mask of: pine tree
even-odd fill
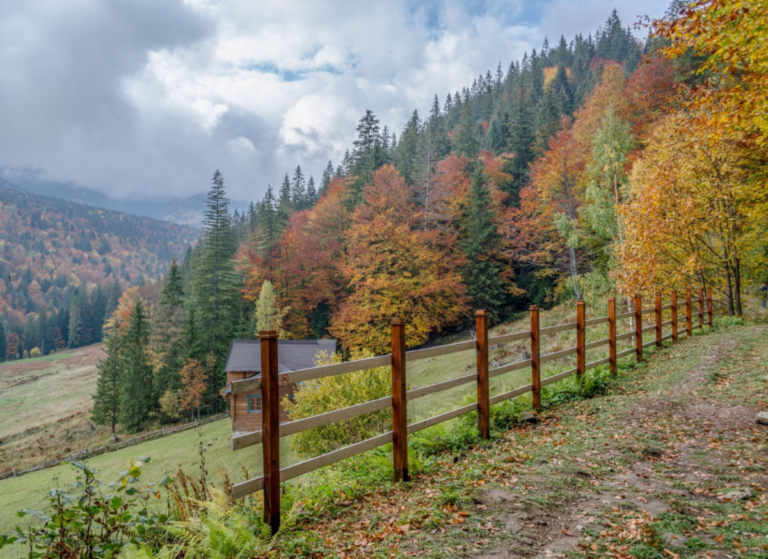
[[[334,176],[334,170],[332,162],[329,160],[327,165],[322,175],[321,184],[318,197],[321,198],[327,191]]]
[[[500,276],[501,269],[498,263],[493,261],[493,254],[499,248],[500,238],[494,222],[496,215],[489,188],[487,184],[483,167],[478,164],[471,177],[470,197],[462,219],[462,232],[461,247],[468,260],[464,272],[464,281],[475,308],[489,311],[496,320],[500,317],[506,298],[506,292],[503,280]]]
[[[144,309],[143,303],[139,300],[135,306],[122,342],[124,350],[121,354],[121,361],[120,366],[123,370],[119,373],[120,387],[120,395],[118,415],[119,422],[130,432],[135,432],[140,430],[145,426],[151,412],[156,406],[153,387],[152,368],[149,362],[148,350],[149,338],[149,321]]]
[[[235,273],[233,260],[236,250],[222,174],[217,171],[214,176],[211,189],[208,195],[200,245],[202,247],[192,286],[192,299],[199,325],[198,330],[206,336],[201,341],[202,356],[214,355],[216,371],[210,377],[211,387],[209,394],[211,398],[226,381],[223,372],[224,363],[231,341],[235,335],[240,307],[240,299],[238,291],[238,279]]]
[[[293,181],[291,185],[291,202],[292,208],[296,211],[301,211],[307,207],[306,198],[306,186],[304,176],[300,166],[297,167],[294,173]]]
[[[453,145],[454,150],[470,159],[474,158],[478,155],[479,149],[479,141],[475,129],[475,125],[471,105],[469,101],[465,101],[462,105],[461,112],[461,117],[458,125],[458,129],[455,133]]]
[[[80,289],[76,289],[69,306],[69,325],[68,329],[69,335],[68,339],[70,348],[78,348],[92,343],[92,315],[90,302],[87,297]]]
[[[396,167],[407,184],[412,184],[416,181],[419,170],[419,156],[418,152],[419,146],[419,134],[421,126],[421,121],[417,111],[414,111],[403,132],[398,146],[396,158],[397,163]]]
[[[509,149],[514,155],[509,164],[507,170],[513,177],[512,192],[509,192],[508,203],[512,205],[517,205],[519,201],[519,192],[527,184],[529,177],[529,168],[535,156],[533,146],[535,137],[531,123],[533,119],[523,88],[518,88],[517,95],[510,120],[509,135]]]
[[[292,208],[292,197],[290,180],[288,174],[286,173],[280,188],[278,196],[278,205],[282,210],[283,208],[287,211],[290,211]]]
[[[121,390],[122,383],[121,378],[123,371],[121,364],[122,359],[120,346],[121,340],[117,332],[105,341],[105,348],[108,356],[97,364],[98,375],[95,394],[93,396],[94,403],[91,417],[94,423],[101,425],[110,425],[113,436],[120,412]]]
[[[318,200],[318,194],[316,189],[314,179],[311,175],[307,184],[306,201],[306,207],[310,208],[314,207]]]
[[[178,372],[182,365],[183,361],[181,338],[182,334],[183,306],[183,292],[181,272],[175,256],[165,279],[158,307],[155,325],[155,356],[159,365],[156,374],[156,381],[157,395],[162,396],[167,390],[177,390],[179,386]]]
[[[546,89],[543,99],[539,105],[536,121],[537,134],[536,147],[538,152],[542,153],[547,150],[549,139],[557,133],[561,127],[561,113],[558,104],[553,84],[550,84]]]

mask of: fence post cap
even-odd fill
[[[277,331],[275,330],[266,330],[262,331],[259,331],[259,335],[258,333],[259,338],[265,338],[263,339],[272,338],[276,338],[277,336]]]
[[[400,325],[404,324],[404,320],[399,317],[392,317],[391,320],[391,325]]]
[[[487,310],[477,310],[475,314],[475,316],[488,316],[489,314]]]
[[[538,305],[533,305],[529,307],[529,311],[538,311],[539,309]]]

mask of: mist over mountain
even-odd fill
[[[0,168],[0,183],[3,187],[46,196],[105,209],[113,210],[198,228],[202,225],[205,193],[182,198],[151,198],[134,196],[126,199],[114,198],[96,190],[69,183],[41,179],[31,175],[18,175]],[[248,206],[247,202],[231,201],[232,210],[245,211]]]

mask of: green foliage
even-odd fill
[[[277,307],[277,303],[276,298],[272,284],[269,280],[265,280],[261,288],[256,305],[255,321],[256,323],[255,334],[262,331],[273,330],[278,331],[281,338],[286,338],[285,332],[282,329],[283,318],[290,309],[286,308],[281,309]]]
[[[173,543],[159,549],[145,543],[126,546],[120,555],[120,559],[170,559],[182,556],[191,559],[245,559],[266,554],[271,546],[271,538],[254,531],[252,512],[242,506],[233,506],[228,497],[218,490],[212,489],[212,500],[202,502],[203,512],[189,520],[175,523],[166,529]]]
[[[210,376],[211,388],[208,393],[213,397],[226,381],[223,369],[231,341],[238,332],[242,304],[239,294],[240,279],[235,270],[234,255],[237,250],[222,175],[217,171],[214,176],[206,204],[203,232],[199,245],[200,252],[195,264],[190,305],[196,322],[195,327],[198,336],[192,356],[202,362],[207,362],[209,354],[215,357]],[[219,400],[211,400],[211,407],[217,408]],[[287,196],[291,195],[289,184]]]
[[[295,393],[294,403],[286,399],[283,404],[293,420],[300,419],[385,397],[391,394],[391,372],[389,367],[381,367],[340,376],[335,376],[309,381],[301,385]],[[335,449],[378,435],[391,427],[391,412],[386,409],[380,411],[324,426],[300,433],[291,438],[290,443],[295,452],[301,456],[308,457],[329,452]],[[318,359],[318,365],[341,362],[341,356],[336,353],[333,357],[325,356]],[[361,352],[352,354],[353,360],[371,357],[371,354]]]
[[[80,462],[68,462],[80,472],[72,489],[55,488],[48,492],[48,511],[24,509],[18,513],[19,518],[30,517],[37,519],[39,525],[29,528],[15,527],[15,533],[0,537],[0,549],[12,544],[25,546],[28,550],[28,557],[46,559],[69,557],[113,558],[117,556],[126,544],[158,546],[165,540],[165,530],[168,524],[168,516],[156,510],[162,508],[151,504],[161,499],[159,490],[168,480],[164,480],[157,484],[140,484],[141,462],[134,463],[113,482],[106,484],[97,479],[98,471]]]
[[[488,310],[494,319],[498,319],[506,299],[506,290],[500,274],[501,270],[500,265],[493,259],[500,245],[500,238],[495,225],[496,212],[482,165],[478,164],[471,177],[470,198],[463,217],[461,246],[467,260],[464,272],[464,281],[475,308]]]
[[[153,371],[149,361],[149,329],[150,325],[142,302],[138,301],[133,309],[127,331],[119,344],[120,375],[120,400],[118,414],[119,421],[129,432],[141,430],[146,424],[150,411],[156,407],[156,400],[153,388]]]

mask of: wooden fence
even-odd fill
[[[261,332],[261,377],[232,381],[232,394],[240,394],[262,390],[262,430],[232,438],[232,449],[237,450],[261,443],[263,448],[263,475],[234,485],[232,491],[233,498],[240,498],[258,491],[264,490],[264,518],[275,533],[280,525],[280,483],[389,443],[393,443],[394,479],[399,482],[409,480],[407,441],[408,435],[474,411],[478,411],[478,429],[481,437],[490,438],[490,406],[532,391],[532,405],[537,412],[541,407],[541,388],[574,375],[582,377],[589,370],[607,363],[613,376],[617,373],[617,360],[634,354],[638,362],[643,360],[643,348],[653,345],[660,346],[666,340],[678,341],[679,321],[685,321],[687,336],[692,335],[695,309],[700,328],[705,324],[705,301],[708,325],[712,326],[713,312],[711,290],[699,290],[696,310],[691,290],[687,289],[683,315],[679,316],[677,293],[672,291],[670,304],[663,305],[661,293],[656,293],[654,306],[643,309],[641,296],[634,296],[634,311],[617,314],[614,297],[608,300],[608,316],[586,319],[584,301],[577,301],[577,321],[540,329],[538,306],[530,307],[530,331],[488,337],[488,313],[483,310],[476,311],[476,339],[437,347],[405,351],[405,323],[397,317],[391,320],[391,354],[279,374],[277,334],[274,330]],[[391,366],[392,392],[390,396],[291,422],[279,423],[279,386],[382,367]],[[392,408],[393,428],[389,432],[281,469],[279,447],[280,438],[387,408]],[[410,390],[406,388],[407,363],[470,350],[476,351],[476,373]],[[478,401],[409,425],[407,418],[407,402],[469,383],[476,383]],[[530,340],[530,358],[491,369],[489,365],[489,347],[523,340]],[[490,397],[490,379],[526,368],[531,370],[530,384]],[[569,330],[576,330],[577,346],[541,355],[541,336]],[[576,367],[543,379],[541,373],[543,363],[576,354]],[[586,328],[608,323],[608,338],[586,343]],[[587,351],[608,345],[609,357],[587,363]],[[617,334],[618,321],[634,318],[634,330]],[[635,339],[633,348],[618,352],[618,342]],[[654,325],[644,327],[643,317],[654,314]],[[651,341],[644,342],[644,334],[651,331],[655,334]],[[662,322],[665,311],[670,311],[671,320]],[[671,327],[669,334],[663,335],[664,327]]]
[[[24,470],[13,469],[0,474],[0,480],[13,477],[18,477],[33,472],[61,465],[62,461],[81,460],[112,452],[150,440],[197,427],[201,425],[229,417],[229,412],[223,412],[190,423],[167,427],[110,444],[106,444],[95,448],[88,448],[78,452],[65,455],[61,455],[57,458],[47,459],[37,466]]]

